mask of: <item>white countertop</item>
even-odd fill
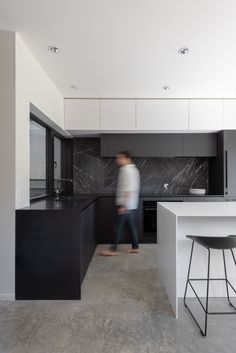
[[[159,205],[160,205],[172,213],[179,217],[236,217],[236,202],[160,202]]]

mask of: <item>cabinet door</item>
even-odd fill
[[[88,206],[88,207],[81,211],[81,216],[80,249],[81,255],[80,253],[81,264],[80,269],[81,267],[81,279],[82,281],[86,273],[90,262],[97,244],[96,236],[95,231],[96,223],[95,225],[96,219],[95,215],[96,211],[96,205],[97,204],[93,203]]]
[[[189,130],[221,130],[223,127],[223,100],[207,100],[199,99],[193,100],[189,99]]]
[[[65,210],[63,211],[51,210],[25,210],[16,211],[16,299],[19,300],[69,300],[80,299],[80,247],[78,230],[80,219],[78,212]]]
[[[104,157],[112,157],[116,156],[117,153],[121,151],[129,151],[135,156],[137,156],[136,150],[137,140],[137,135],[133,134],[102,134],[101,137],[101,156]]]
[[[135,156],[142,157],[183,157],[183,134],[168,134],[162,133],[164,134],[141,134],[137,135],[137,139],[135,147]]]
[[[88,208],[89,208],[89,221],[88,219],[90,229],[89,230],[89,237],[90,241],[89,248],[89,261],[91,261],[93,255],[97,245],[96,226],[96,218],[97,220],[96,214],[97,206],[97,202],[93,202]]]
[[[125,100],[117,99],[115,100],[109,99],[105,100],[101,100],[101,130],[109,130],[114,131],[135,130],[136,126],[135,119],[135,101],[127,99]]]
[[[93,99],[95,100],[89,99],[65,99],[65,129],[70,131],[70,130],[74,131],[87,130],[99,130],[100,126],[99,109],[99,100]]]
[[[132,155],[135,157],[176,157],[174,156],[183,157],[183,134],[117,134],[107,134],[101,136],[101,157],[113,157],[119,152],[125,150],[131,151]]]
[[[184,202],[204,202],[206,198],[203,196],[192,196],[194,197],[189,196],[188,197],[184,197]]]
[[[229,100],[224,100],[224,129],[236,129],[236,99],[231,99]]]
[[[98,201],[98,218],[97,216],[98,224],[98,243],[103,244],[112,244],[114,241],[114,230],[116,217],[116,213],[115,198],[113,197],[101,197]],[[130,243],[130,237],[129,232],[126,226],[125,225],[120,239],[120,243]]]
[[[205,198],[205,202],[224,202],[225,200],[226,199],[222,196],[223,197],[218,196],[220,197],[211,196],[213,197],[209,196],[206,196]]]
[[[113,197],[100,197],[98,200],[98,212],[97,216],[98,238],[98,243],[103,244],[110,244],[113,242],[114,236],[114,223],[116,212],[115,202],[115,198]]]
[[[156,100],[137,100],[137,130],[144,130],[148,131],[155,130],[188,130],[188,100]]]
[[[89,262],[89,246],[88,227],[88,208],[87,208],[81,212],[81,218],[80,237],[80,259],[81,279],[81,284],[83,280],[87,270]]]
[[[189,157],[187,156],[194,157],[213,157],[217,156],[217,135],[215,134],[184,134],[184,156]]]
[[[231,196],[229,197],[233,197],[236,196],[236,131],[225,131],[224,134],[224,156],[225,178],[225,194]]]

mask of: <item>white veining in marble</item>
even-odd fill
[[[168,195],[175,194],[188,194],[190,188],[203,188],[208,189],[208,162],[207,158],[134,158],[135,163],[140,172],[141,178],[141,193],[147,193]],[[75,138],[73,144],[73,167],[74,193],[111,193],[115,192],[118,170],[115,162],[115,158],[102,158],[100,155],[100,138]],[[169,186],[166,189],[165,184]]]

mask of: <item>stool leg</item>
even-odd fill
[[[233,250],[234,249],[231,249],[231,253],[236,267],[236,261],[235,256]]]
[[[206,302],[205,319],[205,330],[206,331],[202,332],[203,336],[205,336],[207,335],[207,331],[208,315],[208,311],[209,297],[209,293],[210,277],[210,257],[211,253],[209,248],[207,249],[208,251],[208,261],[207,278],[207,285]]]
[[[193,252],[194,245],[194,241],[192,241],[191,253],[190,254],[189,266],[188,271],[186,284],[184,296],[184,304],[186,307],[186,298],[187,290],[189,282],[190,273],[192,260]]]
[[[226,262],[225,257],[225,253],[224,249],[222,249],[223,257],[224,268],[225,276],[226,290],[227,294],[227,298],[230,305],[231,305],[229,294],[228,282],[227,273]]]

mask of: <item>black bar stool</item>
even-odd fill
[[[225,257],[225,250],[230,250],[236,267],[236,261],[233,249],[236,248],[236,235],[230,235],[226,237],[215,237],[203,236],[187,235],[186,237],[192,240],[192,244],[187,278],[184,296],[184,305],[188,310],[198,327],[202,335],[206,337],[207,331],[207,323],[208,315],[227,314],[236,314],[236,307],[232,303],[230,299],[229,292],[229,285],[236,294],[235,289],[228,279],[227,275],[227,271]],[[227,298],[230,305],[235,311],[221,312],[209,312],[208,308],[209,300],[209,289],[210,281],[221,281],[225,281],[226,287]],[[194,278],[190,278],[190,274],[193,252],[195,242],[207,249],[208,253],[208,259],[207,278],[202,278],[198,279]],[[225,278],[210,278],[210,265],[211,249],[222,250]],[[188,288],[188,284],[190,286],[197,299],[205,314],[205,326],[203,330],[187,304],[186,301],[186,297]],[[206,306],[199,297],[192,283],[190,283],[194,281],[207,281],[206,298]]]

